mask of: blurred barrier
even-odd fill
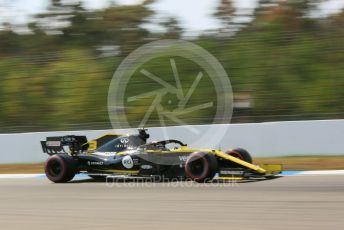
[[[238,147],[242,147],[248,149],[254,157],[295,155],[338,155],[344,153],[344,143],[343,139],[344,127],[344,120],[324,120],[320,121],[300,121],[241,124],[214,125],[219,132],[225,131],[224,137],[218,140],[218,144],[211,146],[207,142],[200,146],[190,146],[193,147],[204,147],[219,148],[223,150]],[[84,131],[24,133],[20,134],[0,134],[1,155],[0,160],[0,164],[15,163],[32,163],[44,161],[48,156],[42,152],[39,142],[49,136],[73,134],[74,135],[86,135],[89,140],[105,133],[114,132],[114,130],[86,130]],[[149,132],[151,135],[150,141],[163,139],[164,134],[167,130],[169,139],[179,139],[186,143],[191,143],[196,141],[194,136],[186,134],[183,130],[186,127],[178,126],[165,128],[150,128]],[[206,132],[210,127],[210,125],[201,125],[197,126],[192,126],[200,132]],[[135,133],[134,129],[129,130],[115,130],[117,132],[126,132]],[[216,139],[216,132],[214,136]]]

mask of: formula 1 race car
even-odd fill
[[[85,136],[77,136],[73,135],[54,137],[47,137],[45,141],[40,141],[44,152],[50,155],[45,164],[45,175],[52,181],[58,183],[71,181],[77,173],[85,173],[89,176],[95,179],[103,179],[108,177],[117,178],[152,178],[175,179],[184,180],[189,178],[197,182],[206,182],[216,179],[227,180],[251,178],[268,178],[273,177],[282,172],[282,165],[265,165],[259,166],[252,164],[252,159],[250,155],[246,150],[239,148],[224,152],[212,149],[194,149],[187,147],[187,145],[177,140],[166,140],[155,142],[147,142],[149,135],[145,129],[139,129],[139,133],[134,135],[122,134],[110,134],[102,136],[94,140],[88,141]]]

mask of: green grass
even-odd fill
[[[262,164],[266,163],[277,164],[283,164],[284,170],[327,170],[344,169],[344,156],[331,156],[317,155],[312,156],[291,156],[277,157],[259,158],[255,158],[254,161],[255,164]]]

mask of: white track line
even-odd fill
[[[32,178],[37,178],[45,175],[43,174],[0,174],[0,179],[15,179]]]
[[[344,170],[319,170],[317,171],[304,171],[299,175],[344,175]]]

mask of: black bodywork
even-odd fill
[[[247,177],[259,177],[266,176],[263,168],[255,169],[253,164],[243,167],[246,162],[226,159],[223,152],[216,150],[208,150],[204,151],[195,149],[188,148],[187,145],[177,140],[166,140],[147,143],[149,136],[145,129],[140,129],[139,134],[129,135],[106,135],[93,141],[97,148],[91,148],[92,142],[88,142],[86,136],[76,136],[72,135],[59,137],[49,137],[41,143],[43,151],[51,156],[50,158],[59,157],[61,162],[66,165],[60,165],[63,169],[66,167],[73,168],[71,174],[82,172],[92,176],[109,176],[122,175],[140,177],[149,177],[158,176],[164,178],[175,178],[184,179],[191,175],[196,179],[207,176],[212,178],[216,173],[221,177],[230,177],[236,176]],[[53,180],[48,175],[50,165],[48,160],[46,166],[46,172],[49,179]],[[193,157],[193,163],[188,161]],[[174,145],[174,149],[167,146]]]
[[[187,145],[177,140],[166,140],[157,142],[147,143],[149,136],[145,130],[139,130],[139,134],[126,136],[116,135],[106,136],[97,140],[97,149],[91,151],[87,151],[88,147],[88,142],[86,136],[77,136],[73,135],[57,137],[48,137],[46,141],[41,141],[42,148],[44,152],[50,155],[61,154],[70,154],[74,159],[76,163],[78,172],[85,172],[96,175],[122,174],[142,176],[147,177],[147,176],[158,175],[168,178],[175,177],[185,178],[184,166],[187,158],[191,152],[180,152],[172,154],[165,154],[168,150],[165,145],[172,144],[183,146]],[[99,153],[120,153],[108,156],[104,155],[99,155]],[[125,160],[130,161],[125,164]]]

